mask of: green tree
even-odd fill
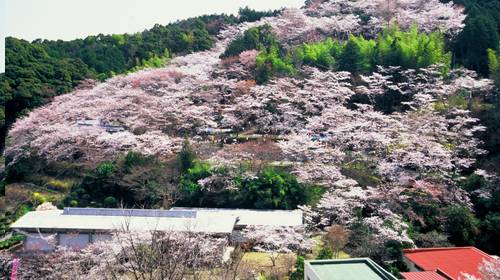
[[[268,24],[264,25],[250,28],[243,33],[243,35],[238,37],[229,44],[224,52],[220,57],[227,57],[237,55],[246,50],[256,49],[263,50],[267,50],[273,46],[278,46],[278,41],[276,37],[272,31],[272,27]]]
[[[412,238],[417,246],[421,248],[446,247],[452,246],[448,240],[448,236],[445,235],[436,231],[429,231],[431,232],[423,233],[418,233]]]
[[[339,59],[339,70],[349,71],[353,73],[363,73],[371,71],[374,67],[373,63],[373,59],[376,43],[376,42],[372,40],[368,40],[361,36],[357,37],[352,34],[343,48],[341,55]]]
[[[363,58],[361,53],[361,49],[356,40],[354,36],[351,35],[348,41],[345,45],[343,49],[342,55],[339,61],[339,69],[345,71],[349,71],[354,73],[358,73],[362,72],[364,68],[363,65]]]
[[[276,10],[274,11],[258,11],[251,9],[247,6],[239,9],[238,14],[239,18],[239,22],[252,22],[260,20],[263,17],[275,16],[280,12]]]
[[[181,172],[185,172],[189,170],[190,168],[194,167],[194,162],[196,158],[196,154],[193,152],[192,148],[188,139],[185,139],[182,146],[181,150],[178,156],[178,161],[180,166]]]
[[[299,183],[295,176],[287,172],[270,167],[265,167],[258,175],[257,179],[244,179],[238,182],[237,178],[238,191],[236,200],[243,206],[251,208],[264,209],[295,209],[299,205],[307,204],[311,199],[312,196],[311,191],[312,187]]]
[[[339,57],[342,49],[341,45],[338,41],[334,41],[330,38],[328,38],[324,41],[310,44],[304,43],[302,47],[296,50],[295,57],[300,57],[299,61],[301,63],[317,67],[323,69],[336,69],[336,57]]]
[[[444,226],[446,232],[449,236],[449,241],[458,246],[469,245],[474,244],[475,239],[479,233],[478,226],[478,222],[474,215],[467,207],[461,206],[448,206],[444,211],[444,215],[445,219]]]
[[[116,207],[117,205],[117,201],[113,196],[109,196],[107,197],[103,200],[103,202],[104,206],[106,207],[113,208],[111,207]]]
[[[95,173],[98,178],[107,178],[111,176],[116,170],[115,164],[109,160],[98,165],[95,170]]]
[[[499,41],[498,27],[494,20],[481,10],[477,10],[468,16],[465,27],[459,36],[455,48],[455,54],[458,62],[468,68],[476,71],[485,76],[488,76],[488,60],[487,49],[496,49]]]
[[[185,170],[182,175],[180,181],[180,185],[181,197],[177,204],[183,206],[199,207],[208,206],[212,206],[210,201],[207,200],[209,193],[201,187],[198,183],[199,180],[209,177],[212,173],[212,169],[209,163],[205,162],[197,161],[193,161],[192,166]],[[223,198],[224,201],[227,198]]]
[[[500,88],[500,44],[498,48],[498,54],[495,50],[491,49],[487,50],[488,63],[488,67],[490,75],[491,78],[495,81],[495,85],[499,88]]]
[[[388,28],[378,35],[376,49],[376,64],[381,65],[390,66],[388,65],[402,66],[402,68],[414,68],[412,69],[424,68],[433,64],[440,63],[444,65],[446,71],[451,63],[451,55],[445,51],[445,43],[443,35],[439,32],[434,32],[427,34],[423,32],[418,32],[417,26],[413,26],[409,31],[405,32],[400,31],[396,26]]]
[[[295,271],[292,272],[290,276],[290,280],[303,280],[304,278],[304,263],[305,259],[303,256],[297,255],[297,258],[295,264]]]
[[[330,259],[332,259],[334,255],[334,253],[330,247],[328,246],[323,246],[318,253],[318,254],[316,257],[317,260]]]

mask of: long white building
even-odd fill
[[[188,208],[173,208],[169,210],[137,209],[83,208],[64,208],[64,210],[50,210],[29,212],[11,225],[12,230],[26,234],[24,249],[28,251],[49,251],[58,245],[78,249],[82,248],[92,242],[109,239],[113,231],[124,229],[135,231],[175,231],[203,233],[230,238],[234,242],[240,242],[244,241],[241,237],[240,230],[248,225],[275,226],[297,226],[302,225],[302,210],[266,210],[232,209]]]

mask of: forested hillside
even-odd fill
[[[169,208],[173,206],[268,209],[303,209],[307,226],[297,234],[306,239],[333,227],[347,235],[342,249],[352,257],[369,257],[396,275],[408,269],[402,260],[401,250],[405,248],[473,245],[491,254],[500,254],[500,123],[499,66],[500,62],[499,17],[500,1],[484,1],[356,0],[311,1],[302,8],[264,13],[242,10],[239,16],[208,16],[162,26],[138,34],[100,36],[67,42],[7,40],[6,106],[7,122],[16,120],[9,130],[4,154],[6,162],[5,193],[28,208],[9,210],[10,219],[48,200],[58,206],[101,207]],[[103,81],[74,87],[88,77]],[[333,253],[323,248],[317,258],[329,258]],[[289,247],[286,252],[302,253]],[[301,279],[293,272],[290,279]]]
[[[23,115],[33,108],[43,105],[59,94],[69,92],[85,79],[93,79],[102,81],[117,74],[136,71],[148,67],[161,67],[173,56],[210,49],[213,45],[214,40],[213,36],[219,32],[222,26],[247,21],[254,21],[263,16],[277,14],[278,11],[260,12],[245,8],[241,8],[238,16],[226,15],[207,15],[180,21],[166,25],[156,25],[151,29],[133,34],[98,35],[70,41],[59,40],[55,41],[39,39],[31,42],[11,37],[6,38],[6,72],[0,75],[1,104],[4,109],[0,112],[2,139],[5,139],[6,128],[18,117]],[[0,148],[3,152],[3,140]]]

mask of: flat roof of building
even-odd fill
[[[318,279],[325,280],[334,280],[338,279],[347,280],[397,280],[394,276],[385,270],[370,259],[368,258],[355,258],[351,259],[341,259],[321,260],[305,261],[305,265],[308,266]]]
[[[440,271],[445,275],[452,279],[458,279],[461,277],[461,273],[467,273],[476,277],[480,277],[478,269],[483,260],[492,260],[493,258],[486,253],[474,247],[445,247],[441,248],[404,249],[403,252],[405,257],[424,271]]]
[[[237,225],[247,226],[248,225],[277,226],[299,226],[303,224],[303,213],[300,209],[292,210],[271,210],[249,209],[202,208],[174,207],[170,210],[178,210],[195,211],[198,213],[209,213],[213,215],[226,216],[230,215],[238,218]]]
[[[200,232],[213,234],[224,233],[232,233],[236,221],[236,217],[231,215],[222,216],[206,212],[193,213],[185,210],[185,215],[181,211],[153,210],[152,215],[147,214],[139,215],[140,211],[133,211],[131,215],[127,215],[127,209],[108,209],[108,211],[102,211],[99,209],[88,208],[87,210],[78,211],[58,210],[35,211],[29,212],[12,224],[11,228],[17,230],[39,230],[52,231],[63,230],[68,231],[72,230],[79,231],[111,231],[126,228],[136,231],[149,231],[153,230],[164,231],[183,231]]]

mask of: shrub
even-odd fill
[[[37,192],[34,192],[31,197],[31,202],[34,206],[39,205],[47,201],[47,198],[43,195]]]
[[[295,266],[295,270],[290,276],[290,280],[300,280],[304,279],[304,264],[305,258],[302,256],[298,255],[296,261]]]
[[[20,234],[15,234],[8,239],[1,241],[0,242],[0,250],[8,249],[13,246],[20,243],[25,239],[24,235]]]
[[[333,257],[333,253],[332,249],[326,246],[323,246],[320,251],[319,250],[317,257],[315,258],[319,260],[326,259],[332,259]]]
[[[117,206],[117,202],[116,198],[112,197],[114,196],[109,196],[107,197],[103,200],[103,203],[106,208],[107,207],[115,207]]]
[[[73,185],[74,182],[71,180],[63,180],[52,179],[47,182],[48,188],[50,188],[58,191],[65,192],[69,191]]]
[[[99,177],[102,178],[106,178],[111,176],[116,169],[115,165],[113,162],[109,161],[105,161],[97,166],[95,170],[95,174]]]

